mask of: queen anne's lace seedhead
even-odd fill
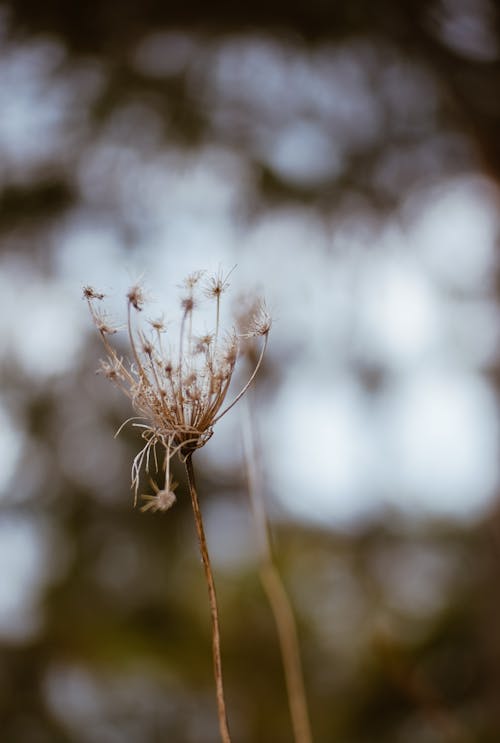
[[[163,318],[148,321],[149,328],[136,327],[132,317],[144,308],[145,298],[142,286],[134,285],[127,294],[127,325],[131,354],[130,361],[120,357],[109,339],[118,330],[97,305],[105,296],[88,286],[82,291],[107,352],[107,359],[101,362],[101,372],[129,397],[136,412],[133,425],[141,429],[145,444],[132,463],[132,484],[136,505],[141,471],[149,472],[154,461],[155,471],[159,473],[158,445],[165,476],[164,488],[153,483],[154,495],[142,496],[147,502],[143,510],[166,511],[175,501],[174,491],[176,484],[171,480],[170,467],[171,459],[177,454],[184,460],[209,440],[213,433],[213,425],[234,406],[247,390],[255,377],[263,359],[271,326],[270,317],[262,303],[256,304],[256,310],[248,314],[246,326],[239,334],[234,330],[222,334],[220,327],[220,311],[221,295],[227,290],[229,273],[225,276],[220,272],[202,284],[204,272],[196,272],[187,277],[182,285],[181,312],[177,348],[164,341],[166,326]],[[263,342],[259,357],[249,380],[229,404],[225,403],[238,356],[241,338],[262,336]],[[214,330],[196,337],[193,332],[193,317],[199,301],[197,293],[201,286],[203,296],[215,302]]]

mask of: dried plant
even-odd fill
[[[192,273],[183,281],[180,320],[176,346],[169,342],[170,334],[163,319],[149,320],[136,326],[136,318],[145,306],[145,294],[141,284],[133,285],[127,295],[127,331],[132,359],[127,360],[120,356],[110,339],[119,330],[99,306],[105,295],[88,286],[84,288],[83,293],[107,353],[107,358],[101,362],[101,372],[129,397],[137,415],[125,421],[140,429],[145,444],[133,460],[131,477],[135,506],[137,502],[142,470],[149,475],[153,493],[141,496],[143,500],[142,511],[167,511],[175,501],[175,484],[171,474],[171,460],[177,455],[185,465],[193,511],[208,590],[212,622],[212,647],[220,732],[223,743],[230,743],[222,676],[219,621],[215,587],[199,504],[191,455],[211,438],[214,425],[233,407],[249,388],[261,365],[267,345],[271,321],[263,303],[259,303],[246,318],[246,328],[223,333],[220,324],[222,294],[228,289],[228,276],[220,272],[206,279],[203,272]],[[239,354],[240,338],[262,337],[262,347],[250,378],[229,404],[226,400]],[[215,303],[214,331],[196,337],[193,328],[195,311],[202,300]]]
[[[258,548],[260,567],[259,573],[262,585],[269,602],[276,626],[283,665],[294,739],[295,743],[312,743],[312,735],[296,623],[292,607],[282,579],[274,561],[271,545],[259,470],[257,463],[255,431],[247,399],[243,419],[243,441],[249,493]]]

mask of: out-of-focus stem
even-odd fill
[[[226,711],[222,672],[220,636],[218,610],[215,587],[200,508],[198,500],[191,454],[188,454],[185,463],[194,517],[205,575],[207,584],[212,622],[212,640],[213,662],[220,734],[222,743],[231,743]]]
[[[212,421],[212,425],[214,424],[228,412],[241,398],[246,392],[252,383],[255,378],[260,367],[267,347],[268,339],[268,334],[266,334],[264,340],[262,348],[256,365],[249,379],[245,385],[232,402]]]
[[[312,743],[312,736],[304,682],[298,637],[293,611],[281,577],[274,563],[270,544],[268,526],[262,494],[257,473],[254,433],[248,402],[243,409],[243,439],[249,492],[259,550],[260,570],[260,578],[274,616],[280,645],[295,743]]]

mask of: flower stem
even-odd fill
[[[295,743],[312,743],[312,738],[304,686],[298,638],[293,611],[279,572],[272,562],[261,563],[260,572],[260,578],[272,610],[276,625],[280,646],[285,677]]]
[[[191,453],[186,458],[185,463],[194,517],[208,591],[212,625],[212,644],[214,675],[215,679],[219,726],[222,743],[231,743],[228,725],[223,684],[218,610],[215,587],[199,503],[197,494]]]
[[[249,492],[259,550],[260,578],[274,617],[280,646],[290,712],[295,743],[312,743],[312,736],[302,668],[298,636],[293,610],[280,574],[274,563],[269,536],[268,524],[259,479],[257,473],[254,430],[248,402],[244,409],[243,426],[243,439]]]

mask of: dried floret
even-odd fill
[[[174,491],[178,484],[169,480],[168,486],[163,489],[159,489],[158,485],[151,479],[151,485],[155,494],[145,494],[141,495],[142,500],[148,501],[140,508],[143,513],[149,510],[156,512],[164,512],[170,509],[176,501],[176,496]]]
[[[104,294],[96,291],[93,287],[88,285],[83,287],[83,298],[87,300],[95,300],[93,299],[101,300],[104,298]]]
[[[205,295],[210,298],[219,298],[223,292],[225,292],[230,286],[228,279],[236,267],[235,265],[224,277],[221,267],[218,272],[207,280],[205,288]]]
[[[145,302],[145,298],[143,289],[140,284],[136,284],[132,286],[127,294],[128,301],[136,310],[141,311],[143,306]]]
[[[259,336],[267,336],[270,331],[272,323],[271,317],[263,300],[259,300],[255,304],[250,314],[246,323],[246,327],[240,335],[247,338]]]
[[[155,319],[149,319],[148,322],[155,331],[159,333],[167,331],[166,330],[166,325],[165,320],[163,316],[160,317]]]
[[[190,273],[183,281],[181,286],[190,290],[193,290],[194,288],[199,282],[205,273],[204,269]]]

